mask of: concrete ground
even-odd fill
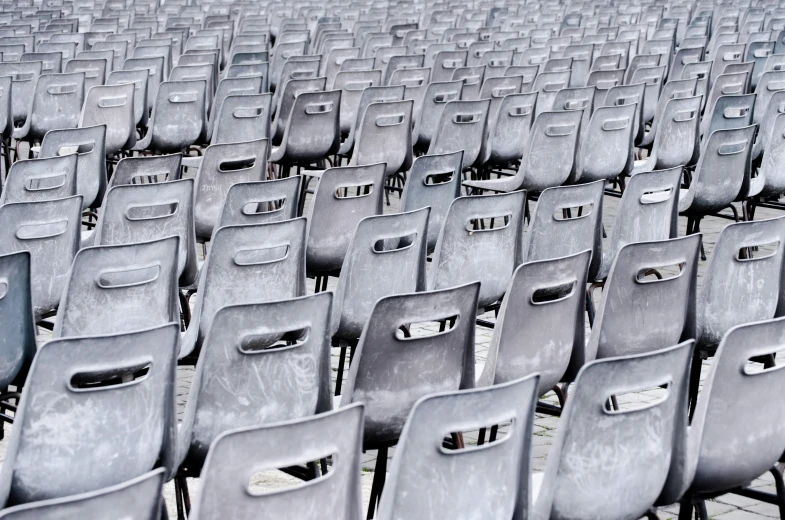
[[[779,514],[776,506],[733,495],[727,495],[707,503],[709,515],[713,518],[727,520],[777,518]],[[543,471],[554,436],[559,426],[559,418],[537,413],[535,422],[532,453],[533,471]],[[730,221],[712,217],[702,223],[706,252],[709,258],[719,233]],[[270,489],[285,487],[297,483],[295,479],[277,471],[264,474],[252,484],[255,488]],[[376,451],[370,451],[363,454],[362,475],[362,485],[364,508],[368,503],[376,458]],[[177,392],[178,415],[182,417],[194,370],[181,366],[178,370]],[[478,364],[485,361],[493,330],[477,326],[476,333],[476,357]],[[605,196],[603,220],[609,235],[612,227],[618,199]],[[657,391],[652,390],[621,397],[619,402],[622,407],[631,403],[657,400]],[[164,492],[170,516],[174,518],[176,514],[173,482],[165,484]],[[774,492],[773,480],[767,473],[751,484],[764,491]],[[673,505],[659,509],[659,516],[663,519],[678,517],[678,505]],[[199,495],[199,482],[195,479],[189,479],[189,485],[192,501]],[[4,459],[11,426],[7,426],[4,440],[0,441],[0,458]],[[756,220],[778,215],[776,211],[758,209]],[[385,206],[385,212],[395,212],[398,208],[398,197],[393,195],[390,206]],[[699,290],[706,267],[707,262],[700,262],[699,273]],[[338,350],[334,348],[333,357],[334,378],[337,373]],[[686,227],[686,218],[680,217],[680,236],[684,235]],[[545,396],[546,401],[557,403],[554,393]],[[491,321],[495,320],[493,313],[487,313],[482,317]],[[309,279],[309,293],[314,291],[314,281]],[[476,438],[468,435],[466,443],[476,442]],[[330,279],[328,288],[334,288],[336,280]],[[704,366],[703,375],[707,373],[710,360]],[[390,459],[394,456],[394,448],[390,452]]]

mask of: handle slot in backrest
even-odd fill
[[[63,95],[72,94],[76,92],[77,88],[77,84],[71,83],[72,84],[50,85],[47,89],[47,93],[51,95]]]
[[[500,87],[492,90],[491,97],[496,98],[502,98],[510,94],[514,94],[516,91],[515,87],[509,86],[511,87]]]
[[[104,370],[90,370],[78,371],[72,375],[69,381],[68,388],[71,392],[91,392],[109,390],[119,387],[125,387],[138,384],[147,379],[152,365],[152,360],[142,360],[144,361],[126,362],[122,366]]]
[[[471,124],[480,122],[481,117],[483,113],[477,112],[473,113],[456,114],[453,119],[453,122],[457,124]]]
[[[241,209],[241,213],[248,216],[254,215],[267,214],[281,211],[284,207],[286,202],[286,198],[275,198],[263,200],[247,202]]]
[[[745,151],[747,146],[747,141],[738,141],[740,142],[723,144],[718,147],[717,153],[722,156],[735,155],[741,153]]]
[[[173,201],[159,204],[149,205],[145,205],[139,204],[131,205],[126,208],[125,215],[126,219],[133,221],[153,220],[171,217],[178,213],[179,206],[179,202]]]
[[[480,80],[480,76],[478,75],[472,75],[463,78],[464,84],[465,85],[474,85],[479,84]]]
[[[656,204],[665,202],[671,199],[674,190],[671,188],[666,188],[664,189],[655,189],[644,192],[641,196],[639,200],[640,203],[645,205],[648,204]]]
[[[249,157],[245,158],[234,158],[220,162],[219,164],[218,171],[222,173],[242,171],[253,168],[256,163],[256,157]]]
[[[592,202],[591,202],[577,206],[573,205],[562,205],[556,208],[553,216],[554,220],[560,221],[573,220],[585,218],[591,215],[593,211],[594,203]]]
[[[482,450],[492,449],[502,444],[510,439],[513,431],[517,426],[513,417],[500,416],[499,420],[494,420],[493,424],[480,424],[476,423],[461,428],[460,432],[450,431],[442,431],[437,438],[441,441],[438,447],[440,454],[447,456],[458,456]],[[485,437],[482,443],[473,444],[465,443],[462,446],[456,445],[455,440],[461,438],[468,439],[479,438],[481,431],[490,431],[491,431],[490,437]]]
[[[20,240],[31,240],[52,238],[63,234],[67,231],[68,219],[63,219],[44,223],[24,224],[18,227],[15,234],[16,238]]]
[[[408,341],[431,337],[446,335],[455,330],[460,322],[460,316],[456,314],[435,318],[430,320],[405,324],[398,327],[395,333],[396,339],[400,341]]]
[[[723,116],[728,119],[741,118],[746,117],[749,112],[749,107],[728,107],[723,112]]]
[[[521,117],[526,116],[531,114],[533,110],[533,105],[524,105],[522,106],[512,107],[507,114],[511,117]]]
[[[549,82],[544,84],[541,90],[545,92],[556,92],[566,87],[566,82]]]
[[[569,101],[564,104],[564,110],[572,111],[575,110],[581,110],[585,109],[588,105],[588,100],[583,99],[581,100],[577,100]]]
[[[433,103],[446,103],[453,100],[457,99],[458,95],[457,91],[451,91],[449,92],[445,92],[437,94],[433,97]]]
[[[603,131],[615,131],[624,129],[629,126],[629,118],[620,118],[616,119],[611,119],[607,120],[602,123],[601,127]]]
[[[424,185],[430,186],[446,184],[451,182],[455,173],[454,171],[446,171],[442,172],[434,173],[426,175],[423,181]]]
[[[336,187],[335,198],[342,199],[349,199],[370,196],[373,192],[373,183],[371,182],[361,184],[344,184]]]
[[[148,284],[157,280],[160,274],[161,266],[156,264],[138,268],[105,270],[99,273],[97,280],[97,285],[103,289],[111,289],[135,287]]]
[[[331,102],[326,103],[311,103],[306,105],[304,110],[306,114],[310,115],[321,114],[332,112],[334,104]]]
[[[241,266],[253,266],[270,264],[283,261],[289,256],[290,248],[289,244],[275,246],[263,247],[252,249],[245,249],[237,251],[233,259],[236,265]]]
[[[13,83],[14,82],[22,82],[31,81],[35,76],[36,75],[32,73],[28,73],[20,72],[18,73],[12,73],[11,75]]]
[[[482,216],[475,216],[466,221],[465,229],[470,235],[477,232],[483,232],[498,231],[507,227],[510,225],[512,216],[511,212],[506,214],[502,214]]]
[[[322,484],[334,475],[334,471],[328,472],[306,481],[302,481],[298,478],[280,478],[284,473],[291,474],[292,469],[298,470],[305,467],[317,467],[321,460],[331,459],[334,469],[341,459],[338,453],[332,453],[328,451],[323,451],[313,460],[299,460],[296,455],[291,456],[281,467],[265,467],[255,470],[251,475],[246,485],[246,493],[253,497],[259,497],[277,495],[283,493],[289,493],[298,489]]]
[[[636,283],[654,283],[681,277],[686,267],[686,262],[682,262],[673,264],[649,266],[639,269],[636,275]]]
[[[576,125],[571,124],[567,125],[551,125],[547,126],[545,131],[545,135],[549,137],[565,137],[571,135],[575,131]]]
[[[344,88],[347,91],[361,91],[369,87],[373,86],[373,81],[369,80],[365,80],[361,81],[352,81],[345,83]]]
[[[532,292],[531,299],[531,303],[535,305],[545,305],[566,300],[574,294],[577,286],[577,278],[570,281],[557,285],[537,288]]]
[[[774,241],[770,242],[748,244],[736,251],[735,260],[742,262],[753,262],[770,258],[777,254],[779,246],[779,241]],[[755,252],[754,256],[750,255],[750,251],[754,250]]]
[[[184,103],[193,103],[197,101],[198,97],[198,92],[180,92],[178,93],[171,93],[168,97],[168,101],[173,104]]]
[[[375,123],[377,127],[384,127],[397,126],[401,124],[405,121],[405,114],[390,114],[388,115],[384,115],[377,117]]]
[[[118,96],[120,97],[102,98],[98,99],[98,104],[99,108],[114,108],[118,107],[123,106],[127,103],[127,96]]]
[[[653,387],[643,387],[620,393],[613,395],[608,395],[605,400],[604,413],[610,415],[620,415],[637,412],[656,407],[665,402],[669,397],[672,381],[668,381],[659,386]],[[619,405],[619,410],[614,410],[611,404],[611,397],[615,397]],[[653,400],[642,401],[639,395],[645,392],[646,395],[652,396]]]
[[[728,85],[721,88],[721,91],[722,95],[727,95],[740,93],[742,88],[742,84],[737,84],[735,85]]]
[[[417,237],[417,232],[405,235],[377,240],[374,244],[372,249],[374,253],[381,254],[405,250],[412,247]]]
[[[289,330],[266,334],[247,334],[242,337],[238,346],[240,353],[247,355],[253,355],[271,351],[291,350],[301,346],[308,341],[310,334],[310,327],[305,328]]]
[[[24,187],[26,191],[43,191],[61,188],[65,185],[68,178],[67,173],[63,172],[53,173],[54,174],[26,178]]]
[[[263,115],[264,111],[263,107],[241,107],[233,110],[232,116],[236,119],[244,119],[257,118]]]
[[[673,117],[673,122],[685,122],[694,120],[697,112],[694,110],[687,110],[685,111],[680,111],[675,113]]]

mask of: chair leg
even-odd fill
[[[177,520],[185,520],[185,515],[183,501],[183,497],[181,493],[179,478],[175,478],[174,481],[175,493],[177,516]]]
[[[700,383],[700,377],[702,365],[702,360],[700,352],[696,349],[693,356],[690,372],[689,391],[689,419],[691,422],[694,414],[698,396]]]
[[[340,345],[340,349],[339,360],[336,383],[335,391],[335,395],[340,395],[341,393],[343,376],[345,365],[347,346],[345,343],[341,344],[340,340],[333,340],[333,347]]]
[[[383,447],[378,450],[376,463],[368,510],[366,518],[369,520],[374,518],[375,511],[381,496],[386,477],[386,472],[388,449],[387,447]]]
[[[657,514],[656,510],[652,507],[645,515],[646,519],[649,520],[659,520],[659,516]]]
[[[586,307],[588,315],[590,327],[593,327],[596,314],[595,306],[593,301],[592,294],[593,286],[590,285],[586,292]]]
[[[699,520],[709,520],[707,509],[704,500],[699,500],[697,504],[695,504],[696,516]]]
[[[785,482],[783,478],[783,475],[778,464],[773,467],[770,471],[774,478],[777,497],[777,505],[779,509],[780,518],[785,518]]]

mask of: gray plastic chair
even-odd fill
[[[366,217],[358,223],[345,257],[336,289],[332,315],[332,336],[338,339],[355,340],[359,338],[375,304],[381,298],[397,294],[413,293],[425,289],[426,273],[425,267],[429,208],[423,208],[412,212]],[[379,277],[379,273],[391,273],[386,277]]]
[[[106,126],[99,126],[57,130],[53,130],[46,133],[41,144],[39,158],[57,157],[62,154],[73,153],[77,156],[76,171],[76,193],[83,196],[83,204],[85,208],[98,206],[103,199],[107,184],[105,142]]]
[[[403,100],[378,103],[369,103],[358,115],[357,129],[354,138],[354,146],[349,165],[356,166],[384,163],[387,176],[410,169],[412,162],[412,144],[411,140],[412,116],[413,100]]]
[[[618,85],[608,90],[605,99],[605,106],[608,107],[634,104],[635,108],[634,123],[632,131],[634,141],[637,143],[641,141],[644,135],[644,130],[646,121],[644,121],[644,105],[646,102],[646,85],[641,83],[630,85]],[[589,126],[587,120],[585,120],[586,124],[582,126],[582,142],[586,138]],[[657,100],[655,97],[653,104],[650,108],[652,112],[655,112],[657,107]],[[653,119],[653,114],[649,120]]]
[[[355,352],[341,406],[361,402],[365,403],[366,413],[363,445],[365,449],[379,448],[378,461],[386,457],[386,447],[398,440],[411,409],[420,398],[434,393],[474,388],[474,327],[479,289],[479,282],[436,291],[390,296],[377,301]],[[443,332],[420,336],[410,336],[400,329],[416,323],[447,320]]]
[[[82,201],[80,195],[63,199],[38,202],[7,204],[0,206],[0,254],[7,254],[21,251],[29,251],[31,256],[30,273],[33,308],[37,322],[57,308],[68,276],[68,272],[75,254],[79,250],[80,240]]]
[[[701,154],[690,184],[689,189],[680,191],[679,212],[687,214],[694,222],[693,227],[688,232],[699,230],[699,223],[704,216],[716,213],[729,206],[733,201],[746,199],[749,191],[750,184],[752,147],[756,126],[752,125],[744,128],[722,130],[718,130],[711,134],[702,147]]]
[[[776,116],[769,125],[764,125],[760,133],[769,133],[768,137],[762,138],[766,143],[757,177],[752,177],[750,185],[750,196],[772,197],[778,197],[785,192],[785,180],[782,176],[783,171],[780,167],[784,158],[785,148],[785,118],[777,109]],[[781,99],[785,99],[785,91],[783,95]]]
[[[299,419],[330,411],[332,407],[330,356],[330,317],[332,293],[323,293],[294,299],[265,303],[225,306],[217,312],[204,342],[191,387],[184,417],[178,431],[177,454],[178,479],[187,476],[197,476],[201,470],[211,444],[223,433],[236,429]]]
[[[712,108],[712,113],[704,116],[704,122],[707,122],[706,130],[703,136],[710,136],[715,130],[721,130],[746,127],[753,123],[753,111],[756,98],[756,94],[746,94],[744,95],[738,95],[722,96],[717,99]]]
[[[654,504],[667,481],[675,448],[676,433],[686,429],[689,369],[692,341],[651,353],[595,361],[582,367],[560,419],[562,426],[558,430],[543,473],[535,473],[532,478],[533,519],[542,520],[553,518],[600,518],[607,520],[642,518]],[[609,410],[607,404],[610,396],[656,387],[667,384],[664,397],[646,406],[628,410]]]
[[[181,167],[182,155],[177,153],[168,155],[152,156],[126,157],[118,161],[108,187],[111,188],[115,186],[181,180]]]
[[[162,503],[162,490],[164,482],[164,468],[158,468],[126,482],[91,492],[16,506],[0,511],[0,519],[9,520],[78,520],[86,518],[101,518],[107,520],[157,520],[161,514]]]
[[[322,172],[312,202],[307,211],[308,223],[307,268],[309,275],[324,275],[326,285],[326,276],[333,275],[340,269],[357,225],[365,217],[382,214],[384,192],[383,188],[386,171],[384,163],[371,165],[331,168]]]
[[[0,204],[24,202],[33,202],[66,198],[77,194],[77,154],[70,154],[65,156],[42,159],[21,160],[13,164],[7,176],[0,198]]]
[[[705,102],[705,95],[701,96],[701,94],[698,90],[698,78],[694,77],[690,79],[672,80],[666,83],[663,88],[659,99],[650,131],[644,133],[643,137],[638,144],[642,147],[647,147],[651,146],[657,133],[663,113],[669,101],[673,99],[677,99],[697,96],[702,99],[701,110]]]
[[[213,110],[219,108],[214,124],[210,144],[218,144],[231,143],[245,141],[252,141],[270,137],[270,126],[271,94],[244,94],[242,95],[228,95],[222,102],[220,108],[215,105]]]
[[[191,516],[194,520],[224,517],[239,520],[257,519],[261,510],[276,516],[293,516],[304,519],[317,519],[320,511],[330,511],[330,515],[336,519],[359,520],[362,516],[360,476],[361,452],[360,448],[363,434],[363,406],[359,404],[344,409],[307,418],[265,426],[234,430],[218,437],[212,445],[200,477],[202,485],[200,495]],[[329,473],[298,487],[255,494],[248,491],[248,478],[258,471],[286,467],[313,456],[318,456],[333,455],[333,466]]]
[[[746,85],[748,80],[748,73],[741,73],[724,74],[720,76],[715,80],[714,84],[709,92],[705,106],[705,114],[709,115],[714,113],[714,106],[719,98],[723,96],[745,94]],[[701,126],[702,133],[705,135],[708,129],[708,124],[711,118],[704,117]]]
[[[272,147],[269,160],[274,163],[285,165],[307,165],[322,160],[338,151],[340,147],[339,109],[341,92],[336,90],[320,92],[305,92],[298,95],[295,99],[291,111],[285,123],[285,128],[281,140],[280,145]]]
[[[487,127],[487,137],[483,140],[480,155],[480,163],[504,167],[520,160],[523,156],[534,116],[537,93],[519,93],[504,96],[494,112],[489,110],[489,121]]]
[[[742,63],[744,56],[745,45],[742,43],[735,44],[721,45],[712,53],[712,59],[713,63],[709,79],[710,88],[713,87],[716,80],[720,75],[725,74],[725,69],[729,64]]]
[[[650,135],[653,143],[649,156],[634,163],[633,173],[637,173],[663,169],[667,169],[691,164],[700,150],[700,112],[701,96],[696,96],[681,98],[674,98],[667,101],[664,105],[660,103],[663,111],[658,111],[651,126],[657,130],[650,132],[644,137],[644,143]]]
[[[463,84],[461,100],[475,100],[479,98],[480,93],[485,75],[486,66],[473,66],[471,67],[459,67],[454,70],[452,76],[448,79],[453,81],[458,80],[462,80]]]
[[[0,361],[2,368],[0,372],[0,388],[5,389],[12,384],[20,389],[24,384],[30,365],[36,353],[36,333],[31,296],[31,254],[25,250],[15,253],[0,255],[0,287],[2,294],[0,301],[0,326],[4,332],[0,340]]]
[[[214,144],[207,147],[195,180],[194,209],[194,220],[197,240],[204,242],[209,240],[220,215],[229,187],[239,182],[264,181],[267,175],[267,159],[269,144],[267,138],[244,142],[236,142],[229,144]]]
[[[187,287],[195,281],[197,274],[197,263],[194,226],[193,202],[194,179],[184,179],[164,183],[124,185],[116,186],[108,190],[94,232],[94,245],[118,245],[150,241],[173,236],[179,237],[178,260],[177,270],[181,286]]]
[[[159,85],[148,131],[145,136],[137,141],[133,151],[152,150],[164,153],[171,153],[180,152],[187,147],[197,142],[206,132],[206,80],[196,80],[194,81],[164,82]]]
[[[615,86],[623,84],[625,69],[611,69],[609,70],[597,70],[590,72],[587,82],[587,86],[596,86],[595,102],[599,106],[604,106],[608,90]]]
[[[347,135],[351,127],[358,118],[358,113],[359,105],[363,90],[366,88],[381,85],[382,75],[382,70],[367,70],[363,71],[343,71],[338,73],[335,78],[332,87],[335,90],[341,90],[340,107],[340,128],[342,135]]]
[[[627,175],[632,171],[634,158],[634,138],[635,118],[637,114],[636,104],[600,107],[595,110],[591,118],[588,129],[581,135],[585,136],[576,155],[576,175],[574,181],[581,182],[592,182],[598,180],[614,180],[620,175]]]
[[[695,308],[698,262],[701,239],[700,234],[660,241],[630,243],[622,247],[618,252],[612,268],[607,278],[586,350],[585,360],[649,353],[668,345],[695,338]]]
[[[761,413],[758,403],[761,395],[779,394],[785,383],[785,375],[780,366],[764,366],[762,370],[749,362],[777,352],[785,341],[784,328],[785,318],[734,326],[724,336],[716,352],[714,362],[704,383],[690,427],[682,432],[687,453],[675,463],[681,468],[680,479],[673,488],[673,497],[684,495],[680,515],[689,510],[692,504],[747,485],[762,474],[770,470],[781,487],[781,476],[775,466],[785,449],[781,421],[775,420],[785,414],[782,399],[773,399],[767,403],[766,413]],[[778,496],[781,511],[783,497],[780,492]],[[734,450],[729,453],[727,446],[735,446]],[[754,432],[755,442],[749,441]]]
[[[138,477],[156,467],[163,467],[167,476],[172,470],[175,423],[175,383],[178,324],[167,325],[126,334],[80,338],[56,339],[45,344],[38,352],[31,368],[19,407],[0,478],[0,490],[3,504],[10,506],[94,491]],[[53,478],[64,467],[68,467],[68,477]],[[80,410],[80,421],[73,421],[72,412]],[[129,410],[144,410],[143,414],[129,414]],[[147,373],[141,378],[134,378],[144,369]],[[100,382],[113,383],[107,386],[99,386]],[[64,422],[71,426],[63,429]]]
[[[719,344],[723,336],[734,326],[769,319],[779,314],[778,300],[782,291],[780,277],[785,240],[785,217],[765,220],[735,223],[727,226],[721,232],[708,263],[706,272],[698,298],[698,332],[696,337],[700,350],[711,351]],[[768,245],[750,258],[740,258],[742,249]]]
[[[129,332],[179,321],[177,273],[178,237],[172,236],[161,240],[125,245],[91,247],[80,250],[74,258],[55,321],[53,337],[91,336]]]
[[[457,100],[446,103],[441,113],[439,121],[428,147],[427,155],[435,155],[463,150],[462,166],[463,170],[477,165],[482,158],[480,154],[483,141],[486,135],[488,117],[491,101],[490,99],[481,99],[476,101],[463,101]]]
[[[413,141],[416,147],[427,149],[435,135],[443,111],[448,102],[460,99],[463,85],[463,81],[451,81],[447,82],[429,82],[425,88],[419,110],[416,99],[413,112],[415,119],[413,135]],[[412,99],[407,92],[404,99]]]
[[[429,274],[428,290],[436,290],[476,281],[482,282],[479,299],[480,308],[484,308],[500,300],[504,294],[519,258],[518,246],[523,220],[526,191],[517,191],[512,193],[474,197],[459,197],[453,201],[445,219],[437,244]],[[495,220],[496,227],[485,228],[484,220]]]
[[[88,127],[104,125],[106,129],[104,145],[106,155],[113,155],[119,152],[131,149],[136,143],[136,129],[134,105],[135,87],[131,83],[119,85],[107,85],[97,86],[89,89],[83,105],[79,122],[79,127]]]
[[[48,131],[52,130],[77,127],[85,95],[84,86],[86,80],[83,72],[60,74],[45,74],[40,76],[35,85],[30,112],[23,125],[14,129],[14,139],[25,140],[32,142],[40,142]]]
[[[231,186],[227,193],[216,228],[238,225],[267,223],[296,218],[298,216],[300,185],[301,176],[290,177],[266,181],[238,183]]]
[[[272,59],[270,63],[270,87],[273,91],[279,86],[278,81],[280,77],[284,63],[292,56],[302,56],[306,50],[307,42],[292,42],[290,43],[279,43],[275,46]]]
[[[558,92],[563,89],[568,87],[570,83],[570,71],[559,71],[561,72],[539,73],[535,79],[531,91],[538,92],[538,96],[536,108],[536,116],[543,112],[554,110],[554,105]]]
[[[401,200],[401,211],[409,212],[426,207],[430,208],[427,233],[427,247],[429,255],[434,251],[444,220],[453,201],[460,196],[462,155],[463,151],[431,156],[426,154],[415,159],[411,168],[407,175],[408,179],[404,187]]]
[[[10,76],[12,79],[11,94],[12,102],[12,113],[15,124],[23,124],[29,116],[36,86],[38,78],[42,73],[42,62],[17,62],[15,63],[0,63],[0,76]]]
[[[645,242],[666,240],[677,236],[679,190],[682,174],[682,167],[635,174],[629,178],[618,206],[607,244],[603,246],[601,266],[594,280],[602,280],[606,278],[618,252],[625,245],[637,242]]]
[[[385,520],[420,517],[437,518],[444,517],[513,518],[513,513],[524,514],[528,511],[531,442],[538,375],[489,388],[468,391],[445,393],[424,397],[415,404],[403,430],[400,443],[396,449],[388,482],[381,499],[378,518]],[[454,450],[440,449],[445,432],[461,431],[498,422],[512,420],[512,426],[503,440],[480,449],[470,448]],[[490,476],[494,478],[466,479],[467,475]]]
[[[591,183],[550,188],[543,191],[538,198],[537,205],[531,215],[529,228],[521,236],[520,255],[519,263],[554,259],[574,255],[587,249],[592,252],[591,266],[589,272],[590,279],[594,278],[598,272],[602,258],[602,238],[603,234],[602,219],[605,181],[596,181]],[[557,235],[561,240],[553,240]]]
[[[348,134],[341,144],[338,155],[345,156],[350,155],[354,148],[357,134],[363,122],[363,118],[368,107],[374,103],[388,103],[403,100],[406,87],[402,85],[392,86],[366,87],[362,92],[358,106],[356,119],[352,124]],[[411,134],[411,123],[414,116],[414,104],[408,128]],[[385,111],[377,106],[376,111]],[[411,142],[411,135],[410,136],[406,140]],[[408,109],[404,109],[404,116]],[[413,148],[409,143],[409,149]],[[412,161],[409,157],[408,162]],[[375,131],[370,133],[374,135]],[[394,118],[391,122],[395,122]]]
[[[123,64],[123,70],[144,70],[148,72],[147,81],[147,105],[151,110],[157,99],[159,87],[168,73],[168,69],[166,69],[166,62],[163,56],[158,57],[140,58],[130,58],[125,60]]]
[[[198,355],[199,349],[209,331],[216,314],[221,308],[230,305],[251,304],[283,300],[305,295],[305,264],[306,218],[251,225],[230,226],[216,229],[212,238],[212,244],[200,273],[193,317],[182,341],[180,359],[191,354]]]
[[[63,73],[83,73],[85,78],[84,83],[85,95],[92,87],[103,85],[109,69],[107,60],[103,59],[93,59],[75,58],[67,61],[63,69]],[[44,74],[47,75],[46,65],[45,61],[44,70]],[[54,71],[57,70],[57,65],[53,63]]]
[[[518,267],[514,273],[501,305],[488,352],[488,356],[476,383],[477,387],[504,384],[532,374],[540,374],[537,396],[542,396],[558,384],[563,378],[573,356],[579,357],[585,346],[585,299],[583,289],[586,283],[589,265],[592,254],[589,249],[576,254],[559,258],[529,262]]]

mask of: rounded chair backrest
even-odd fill
[[[340,145],[339,108],[341,91],[306,92],[299,94],[295,100],[287,121],[281,143],[281,148],[285,149],[282,161],[289,161],[302,164],[310,164],[338,151]]]
[[[0,76],[10,76],[12,79],[11,89],[12,107],[12,117],[15,122],[24,122],[29,115],[31,109],[37,81],[42,72],[42,62],[38,61],[32,62],[9,62],[0,63]]]
[[[413,101],[408,100],[379,103],[371,103],[362,110],[360,123],[355,136],[354,150],[350,163],[352,165],[364,165],[382,163],[386,164],[386,173],[389,175],[408,170],[412,162],[411,128]]]
[[[233,184],[228,190],[216,228],[228,226],[265,223],[296,218],[298,213],[298,203],[300,191],[300,175],[291,177],[257,182],[245,182]]]
[[[207,84],[205,80],[164,82],[159,85],[157,98],[153,110],[151,126],[149,130],[151,134],[150,149],[166,153],[180,152],[188,146],[196,142],[203,133],[206,125],[206,88]]]
[[[79,126],[95,126],[106,125],[105,144],[105,154],[113,155],[121,151],[129,149],[136,144],[136,130],[134,104],[135,86],[130,84],[96,86],[89,89],[86,96],[80,117]]]
[[[241,95],[230,95],[224,98],[214,122],[211,144],[234,143],[244,141],[252,141],[270,137],[270,115],[272,96],[268,94],[245,94]]]
[[[489,111],[489,122],[487,126],[487,138],[483,140],[482,162],[494,165],[506,165],[521,159],[525,150],[534,115],[537,93],[506,94],[496,108],[495,114]]]
[[[532,127],[527,148],[519,168],[519,174],[523,174],[523,188],[531,191],[538,192],[550,187],[562,185],[569,177],[574,165],[581,121],[584,114],[580,111],[564,111],[560,112],[545,112],[537,116]]]
[[[134,111],[134,125],[146,127],[149,119],[148,88],[148,79],[149,71],[143,70],[114,70],[109,75],[107,79],[106,85],[115,85],[132,84],[134,87],[133,101]]]
[[[60,74],[47,74],[39,77],[35,87],[30,116],[30,128],[27,138],[34,141],[41,141],[45,133],[50,130],[66,128],[75,128],[78,124],[85,94],[85,74],[80,72]]]
[[[59,157],[23,160],[15,162],[8,173],[5,185],[0,196],[0,204],[23,202],[35,202],[49,200],[60,199],[77,195],[77,155],[73,153]]]
[[[182,156],[179,152],[171,155],[151,156],[127,157],[120,160],[116,166],[109,187],[125,185],[172,181],[181,179],[181,166]]]
[[[428,149],[428,155],[435,155],[463,150],[463,169],[476,165],[479,159],[483,141],[486,137],[486,130],[491,99],[482,99],[475,101],[451,101],[446,104],[441,114],[438,126]]]
[[[577,155],[577,169],[579,173],[578,179],[582,182],[592,182],[598,180],[615,180],[619,175],[628,173],[632,170],[634,158],[634,124],[637,113],[637,104],[626,104],[628,105],[599,107],[594,111],[587,131],[583,134],[585,138]]]
[[[0,339],[0,357],[2,369],[0,373],[0,384],[4,388],[11,384],[21,388],[24,382],[30,365],[37,350],[35,338],[36,334],[35,323],[32,309],[31,288],[31,254],[27,251],[0,255],[0,287],[2,294],[0,301],[0,326],[4,332]]]

